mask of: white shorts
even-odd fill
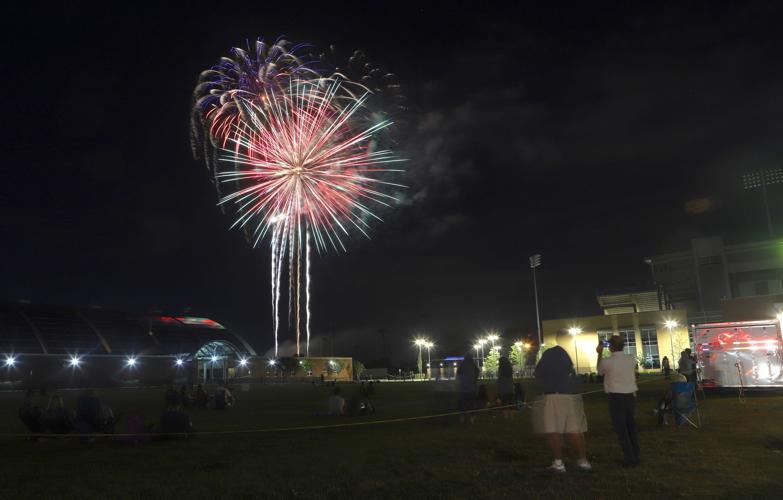
[[[585,433],[588,428],[581,395],[561,394],[548,394],[537,398],[533,405],[532,414],[533,430],[537,433]]]

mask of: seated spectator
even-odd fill
[[[521,411],[525,405],[525,393],[521,383],[518,382],[514,384],[514,397],[516,405],[517,410]]]
[[[375,410],[366,395],[364,390],[360,388],[355,395],[350,398],[345,406],[345,414],[349,416],[360,416],[375,413]]]
[[[234,403],[234,398],[228,387],[225,386],[225,383],[221,382],[215,392],[214,397],[214,408],[220,410],[229,408],[233,407]]]
[[[207,394],[204,389],[202,384],[198,384],[193,398],[196,408],[201,409],[205,409],[207,406],[209,398]]]
[[[58,395],[53,395],[50,399],[45,416],[45,426],[55,434],[67,434],[71,432],[73,428],[73,417],[70,411],[65,409],[62,397]]]
[[[25,426],[31,433],[39,433],[44,431],[44,411],[33,401],[33,392],[31,389],[27,391],[25,400],[19,409],[18,414]]]
[[[171,407],[163,413],[160,418],[159,428],[159,432],[170,436],[164,436],[169,438],[178,437],[186,439],[194,435],[196,431],[193,427],[190,416],[178,407]]]
[[[179,399],[181,406],[186,407],[190,407],[193,402],[193,398],[188,390],[187,386],[183,384],[180,389],[179,395]]]
[[[332,394],[328,399],[328,407],[329,409],[328,414],[331,416],[340,416],[345,415],[345,399],[340,395],[341,391],[339,387],[335,387]]]
[[[77,402],[76,418],[74,422],[74,427],[78,432],[85,433],[113,433],[116,420],[112,410],[101,401],[98,397],[95,389],[91,389],[84,395],[80,396]]]
[[[484,409],[488,407],[490,402],[486,386],[482,383],[478,388],[476,409]]]
[[[177,407],[181,404],[180,401],[180,395],[176,390],[173,385],[169,385],[166,391],[165,396],[165,407]]]

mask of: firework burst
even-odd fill
[[[236,57],[243,64],[221,60],[221,71],[203,74],[196,92],[194,114],[214,150],[203,156],[219,184],[220,206],[234,206],[236,219],[232,227],[243,228],[255,247],[267,237],[271,245],[271,284],[276,356],[278,347],[279,309],[282,276],[288,271],[289,323],[295,323],[297,354],[300,354],[300,331],[304,326],[307,336],[306,350],[309,355],[310,321],[310,239],[319,253],[330,249],[345,250],[348,237],[353,231],[368,236],[369,221],[381,219],[374,210],[395,201],[388,188],[403,186],[388,180],[389,175],[402,171],[394,166],[401,161],[388,149],[380,147],[382,134],[392,123],[383,114],[371,112],[366,103],[373,95],[368,89],[337,74],[322,78],[278,42],[273,48],[257,49],[257,58]]]

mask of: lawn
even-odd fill
[[[49,439],[39,442],[10,437],[0,438],[2,498],[158,498],[162,497],[213,498],[650,498],[697,496],[721,498],[781,497],[783,454],[774,443],[782,437],[783,397],[777,394],[752,395],[741,403],[735,394],[710,395],[702,402],[702,429],[658,427],[654,418],[646,414],[666,385],[661,380],[641,384],[638,412],[643,465],[634,469],[621,469],[615,462],[622,457],[610,427],[604,394],[585,395],[585,403],[590,429],[587,435],[588,454],[595,470],[583,474],[571,467],[565,475],[554,476],[544,470],[551,460],[543,439],[532,433],[527,412],[508,419],[492,413],[480,414],[474,424],[461,425],[452,417],[342,428],[254,433],[205,434],[188,441],[163,441],[133,446],[106,440],[84,445],[72,439]],[[210,410],[191,413],[195,427],[202,431],[236,431],[359,422],[438,413],[450,404],[451,394],[436,390],[435,383],[380,383],[373,399],[379,413],[375,417],[358,419],[315,417],[313,413],[324,409],[329,388],[307,385],[259,385],[237,395],[238,407],[224,413]],[[163,389],[117,389],[101,391],[101,397],[119,414],[141,413],[152,422],[163,408]],[[24,396],[20,393],[1,393],[0,398],[0,421],[7,432],[24,432],[15,414]],[[61,391],[69,407],[73,408],[78,392]],[[355,386],[343,385],[345,395],[350,395]],[[599,388],[589,384],[584,390]]]

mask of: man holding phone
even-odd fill
[[[623,352],[624,341],[622,337],[614,335],[609,339],[609,348],[612,354],[607,358],[603,358],[604,346],[602,342],[597,346],[598,360],[597,369],[598,373],[604,376],[604,391],[608,394],[610,414],[613,426],[624,454],[623,467],[634,467],[640,464],[640,454],[637,429],[635,421],[636,386],[636,372],[637,362],[635,358]]]

